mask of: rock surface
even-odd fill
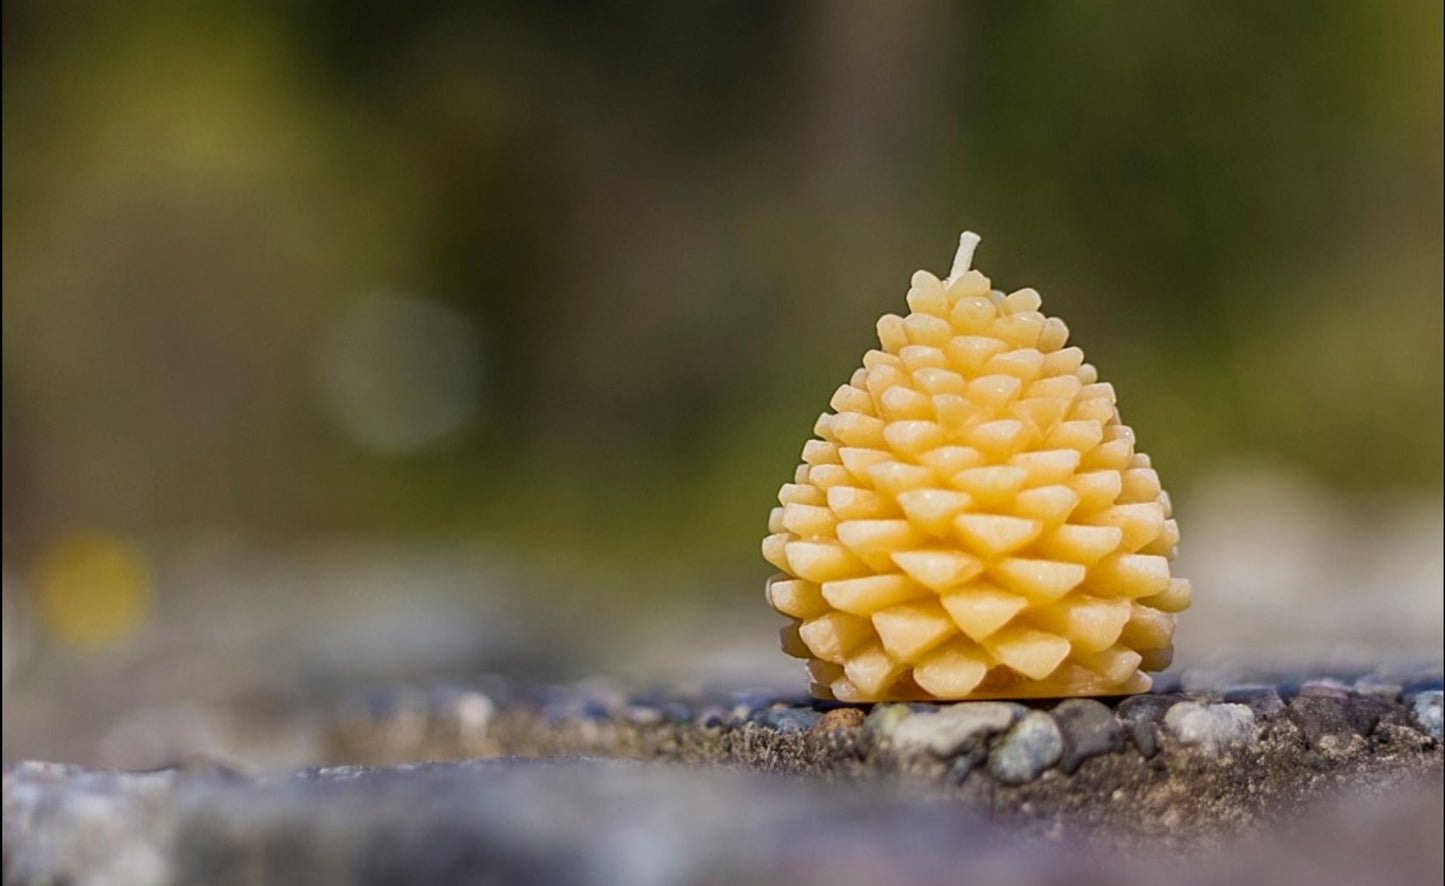
[[[762,691],[629,693],[612,685],[530,686],[491,677],[449,686],[387,686],[358,692],[316,711],[312,727],[330,768],[263,776],[207,767],[137,773],[88,771],[49,763],[8,766],[4,777],[4,883],[490,883],[916,883],[947,882],[1073,883],[1087,869],[1102,883],[1439,882],[1441,757],[1439,677],[1402,681],[1261,679],[1247,683],[1100,701],[846,706]],[[1342,795],[1350,801],[1291,836],[1289,854],[1238,843]],[[1201,865],[1202,852],[1225,843],[1240,849]]]
[[[728,883],[896,886],[978,882],[1031,886],[1107,883],[1113,886],[1309,883],[1319,886],[1438,883],[1442,818],[1440,784],[1379,799],[1353,795],[1346,806],[1314,811],[1274,846],[1243,843],[1219,853],[1214,845],[1181,853],[1118,853],[1107,840],[1058,838],[1043,827],[988,819],[961,805],[868,783],[846,786],[633,761],[505,759],[386,768],[336,767],[269,777],[246,777],[220,771],[94,772],[53,764],[21,764],[4,769],[4,882],[160,886],[164,884],[365,884],[557,886],[709,886]]]

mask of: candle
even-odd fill
[[[1147,691],[1152,682],[1145,672],[1169,666],[1176,613],[1190,605],[1190,584],[1170,574],[1179,532],[1149,456],[1136,452],[1133,431],[1119,420],[1114,390],[1068,341],[1065,323],[1040,312],[1041,297],[1031,288],[1004,295],[970,265],[979,237],[964,233],[947,280],[921,270],[912,277],[907,316],[885,315],[877,324],[880,347],[868,353],[819,418],[792,481],[782,485],[763,545],[763,556],[782,571],[766,584],[769,603],[792,621],[782,632],[784,652],[806,660],[813,695],[850,702],[1117,695]]]

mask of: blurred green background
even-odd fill
[[[871,343],[876,316],[900,309],[912,270],[946,271],[960,229],[985,236],[977,263],[1001,288],[1036,287],[1120,394],[1122,410],[1187,514],[1192,490],[1236,462],[1281,467],[1354,503],[1403,494],[1438,499],[1442,481],[1442,14],[1439,2],[650,3],[27,2],[3,5],[4,542],[8,585],[43,587],[47,556],[106,572],[142,569],[85,532],[161,555],[197,538],[244,538],[256,550],[330,538],[450,539],[505,554],[516,587],[625,599],[705,595],[757,605],[765,516],[817,414]]]

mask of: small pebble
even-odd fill
[[[638,725],[653,725],[663,721],[664,715],[661,709],[647,705],[633,704],[627,707],[625,714],[627,722]]]
[[[1414,696],[1411,702],[1411,713],[1415,722],[1429,735],[1434,739],[1438,741],[1442,740],[1442,691],[1437,689],[1421,692]]]
[[[730,725],[739,726],[747,722],[760,723],[769,707],[779,700],[776,692],[763,689],[745,689],[729,693],[730,713]]]
[[[1279,714],[1285,706],[1280,694],[1273,686],[1259,685],[1246,685],[1231,688],[1224,693],[1223,700],[1228,703],[1247,705],[1259,719],[1271,718]]]
[[[693,717],[692,707],[684,703],[676,701],[668,701],[662,705],[662,713],[667,721],[673,723],[689,723]]]
[[[823,717],[821,713],[810,708],[787,707],[769,711],[764,719],[764,724],[774,729],[780,733],[788,733],[807,732]]]
[[[1289,707],[1290,714],[1311,744],[1320,745],[1325,737],[1332,736],[1334,740],[1327,744],[1337,747],[1349,742],[1352,736],[1369,736],[1383,717],[1398,709],[1392,703],[1376,697],[1355,695],[1338,698],[1331,695],[1309,695],[1301,694],[1291,701]]]
[[[865,716],[860,709],[849,707],[831,709],[823,714],[813,727],[813,732],[850,731],[861,728],[865,720]]]
[[[448,707],[453,723],[463,736],[475,736],[484,735],[495,712],[495,706],[490,698],[478,692],[458,692],[450,701]]]
[[[947,777],[955,784],[962,784],[969,774],[988,759],[988,747],[984,744],[980,743],[965,751],[954,759],[949,769]]]
[[[889,742],[893,733],[902,722],[913,715],[908,706],[903,704],[881,704],[874,707],[865,719],[860,736],[860,743],[865,750],[870,750],[881,746]]]
[[[1404,692],[1401,684],[1373,676],[1367,676],[1356,681],[1353,686],[1353,691],[1359,694],[1382,699],[1396,703]]]
[[[735,707],[746,708],[749,712],[766,708],[776,702],[787,699],[780,699],[778,691],[760,688],[752,688],[733,691],[728,694],[730,703]]]
[[[403,709],[413,708],[424,709],[423,695],[405,688],[379,687],[359,693],[347,699],[351,712],[375,721],[386,721],[398,717]]]
[[[1052,714],[1064,737],[1064,749],[1058,766],[1066,775],[1075,772],[1084,761],[1092,757],[1122,750],[1124,743],[1124,728],[1109,708],[1094,699],[1069,699],[1055,707]]]
[[[603,700],[591,698],[585,698],[579,703],[578,712],[582,718],[599,721],[611,719],[612,714],[612,708]]]
[[[1182,702],[1170,708],[1164,718],[1165,725],[1182,743],[1196,745],[1210,753],[1215,753],[1227,745],[1252,742],[1257,735],[1258,729],[1254,713],[1249,707],[1239,704],[1203,704],[1196,702]]]
[[[1169,696],[1143,695],[1126,699],[1119,704],[1116,712],[1131,740],[1145,758],[1151,758],[1158,752],[1157,731],[1168,709],[1180,701],[1177,697]]]
[[[1350,693],[1348,687],[1340,681],[1327,678],[1326,679],[1310,680],[1301,684],[1298,689],[1298,695],[1302,697],[1320,697],[1340,699],[1348,698]]]
[[[969,746],[994,734],[1005,731],[1017,721],[1027,709],[1014,703],[984,701],[960,703],[936,708],[932,712],[915,714],[898,723],[892,733],[891,744],[901,751],[928,751],[940,757],[950,757]]]
[[[729,711],[721,706],[713,705],[700,710],[697,716],[697,724],[705,729],[720,728],[727,724],[729,716]]]
[[[546,719],[553,722],[569,722],[581,719],[604,720],[612,719],[614,715],[625,716],[630,712],[624,701],[618,700],[617,707],[610,707],[604,700],[585,695],[578,694],[560,687],[552,687],[540,695],[540,713]]]
[[[1033,780],[1058,761],[1063,752],[1063,737],[1054,719],[1042,711],[1030,711],[1021,718],[996,749],[989,755],[988,766],[990,773],[1001,782],[1012,785],[1024,784]]]
[[[744,724],[751,724],[759,726],[766,726],[769,716],[774,709],[770,708],[754,709],[745,716],[738,715],[738,719],[739,725]],[[737,708],[733,713],[738,714]]]

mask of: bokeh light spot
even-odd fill
[[[428,447],[454,431],[474,415],[480,383],[480,349],[475,327],[464,317],[442,304],[422,298],[375,295],[360,300],[330,331],[320,348],[318,374],[323,399],[334,419],[351,440],[366,449],[387,454],[405,454]]]
[[[64,645],[83,650],[94,650],[113,645],[133,634],[146,619],[151,609],[153,590],[149,567],[144,552],[134,544],[116,536],[96,532],[64,536],[46,551],[36,569],[36,588],[40,618],[48,633]]]

